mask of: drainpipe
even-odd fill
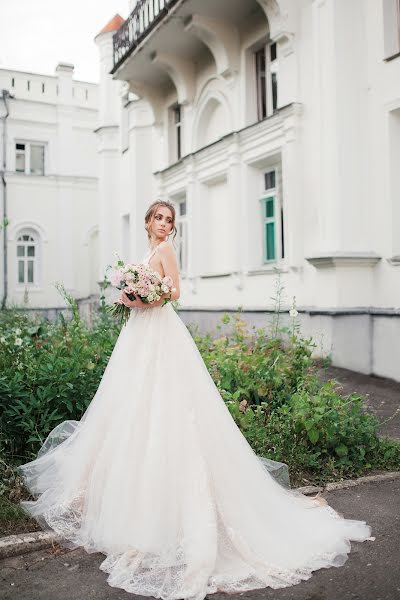
[[[1,309],[5,309],[6,307],[8,292],[8,263],[7,252],[8,248],[7,239],[7,183],[5,177],[7,166],[7,124],[6,120],[9,115],[9,110],[7,100],[14,97],[10,94],[8,90],[3,89],[1,97],[4,103],[6,111],[5,115],[1,117],[3,121],[2,136],[2,142],[3,158],[1,171],[0,171],[3,189],[3,195],[2,193],[3,202],[2,213],[3,217],[3,221],[2,225],[3,229],[3,279],[4,277],[3,285],[4,285]]]

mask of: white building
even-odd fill
[[[147,205],[158,196],[175,202],[179,217],[179,252],[183,277],[180,302],[185,320],[212,326],[222,310],[235,310],[240,304],[248,321],[265,324],[279,270],[289,303],[295,295],[303,329],[324,347],[318,352],[332,354],[334,364],[365,372],[400,378],[400,0],[140,0],[131,2],[131,14],[125,22],[117,15],[96,38],[101,60],[99,144],[100,148],[100,272],[112,259],[115,249],[131,259],[141,257],[147,244],[142,220]]]
[[[98,162],[96,128],[98,116],[98,85],[73,79],[73,65],[60,63],[56,68],[55,77],[0,68],[0,120],[2,141],[0,152],[1,170],[5,174],[0,182],[2,223],[7,218],[6,241],[4,245],[4,226],[1,231],[0,297],[9,307],[14,305],[44,309],[64,307],[65,303],[53,284],[60,281],[76,299],[82,300],[99,291],[97,282],[98,266],[97,234],[98,216]]]

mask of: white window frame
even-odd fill
[[[169,133],[170,139],[169,146],[171,154],[170,159],[172,163],[179,161],[183,155],[183,106],[176,102],[169,107]],[[176,118],[176,112],[178,108],[180,112],[180,119],[177,123]]]
[[[182,198],[175,201],[176,218],[177,238],[177,253],[178,261],[181,277],[185,277],[187,275],[188,261],[188,229],[187,198]],[[181,215],[181,205],[185,204],[185,214]]]
[[[17,173],[29,175],[34,175],[42,177],[46,174],[47,145],[45,142],[28,141],[20,139],[15,139],[14,150],[15,148],[14,160],[15,158],[15,172]],[[32,172],[31,167],[31,146],[39,146],[43,148],[43,173],[36,173]],[[23,152],[25,156],[25,171],[17,171],[17,154]],[[17,150],[17,144],[21,144],[25,145],[25,150]]]
[[[39,288],[40,249],[40,237],[37,231],[30,228],[25,228],[18,231],[16,238],[15,256],[16,264],[16,285],[17,289]],[[28,282],[28,263],[33,262],[33,282]],[[23,273],[24,281],[19,280],[20,261],[23,263]],[[28,247],[34,247],[34,256],[28,256]],[[25,248],[23,256],[19,256],[19,248],[21,247]],[[24,236],[31,238],[27,240],[20,239]]]
[[[262,264],[268,264],[280,263],[285,260],[286,252],[284,214],[284,210],[281,191],[278,183],[279,171],[278,167],[271,167],[262,172],[262,192],[259,199],[260,207],[260,218],[262,230]],[[267,253],[266,223],[274,223],[274,252],[275,256],[272,258],[268,258]],[[271,172],[275,172],[275,186],[267,188],[265,184],[265,176]],[[266,217],[266,204],[269,199],[273,199],[273,217]]]
[[[259,121],[272,115],[278,110],[278,98],[279,78],[278,74],[279,68],[278,44],[270,39],[269,41],[254,52],[254,62],[256,91],[257,113],[257,118]],[[261,78],[258,69],[258,65],[257,56],[262,49],[264,51],[265,63],[265,83],[266,89],[263,90],[266,96],[266,114],[262,115],[262,104],[260,82]],[[273,103],[273,88],[272,81],[275,74],[277,82],[277,92],[276,107]],[[275,45],[276,51],[276,59],[271,60],[271,46]]]

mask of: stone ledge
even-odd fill
[[[374,252],[330,252],[328,253],[322,253],[316,256],[306,257],[306,260],[316,268],[329,268],[353,266],[373,267],[381,260],[381,256],[380,256]]]

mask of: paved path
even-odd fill
[[[360,543],[352,542],[352,551],[343,567],[317,570],[310,579],[292,587],[275,590],[267,588],[237,595],[238,599],[296,600],[400,600],[400,478],[377,483],[365,483],[352,488],[333,491],[325,494],[328,503],[346,517],[366,520],[371,527],[376,540]],[[97,568],[105,556],[101,554],[88,554],[80,549],[57,554],[51,548],[23,556],[6,559],[0,565],[0,600],[127,600],[136,597],[119,589],[110,587],[106,582],[107,575]],[[226,600],[227,595],[221,593],[208,596],[214,600]],[[233,600],[236,596],[229,596]]]
[[[366,375],[345,369],[334,367],[320,370],[320,375],[323,380],[334,379],[341,385],[343,394],[347,395],[354,392],[367,397],[367,401],[364,405],[366,409],[377,417],[380,422],[383,422],[394,414],[396,415],[380,427],[378,431],[380,435],[400,439],[400,383],[396,382],[392,380],[379,377]]]

